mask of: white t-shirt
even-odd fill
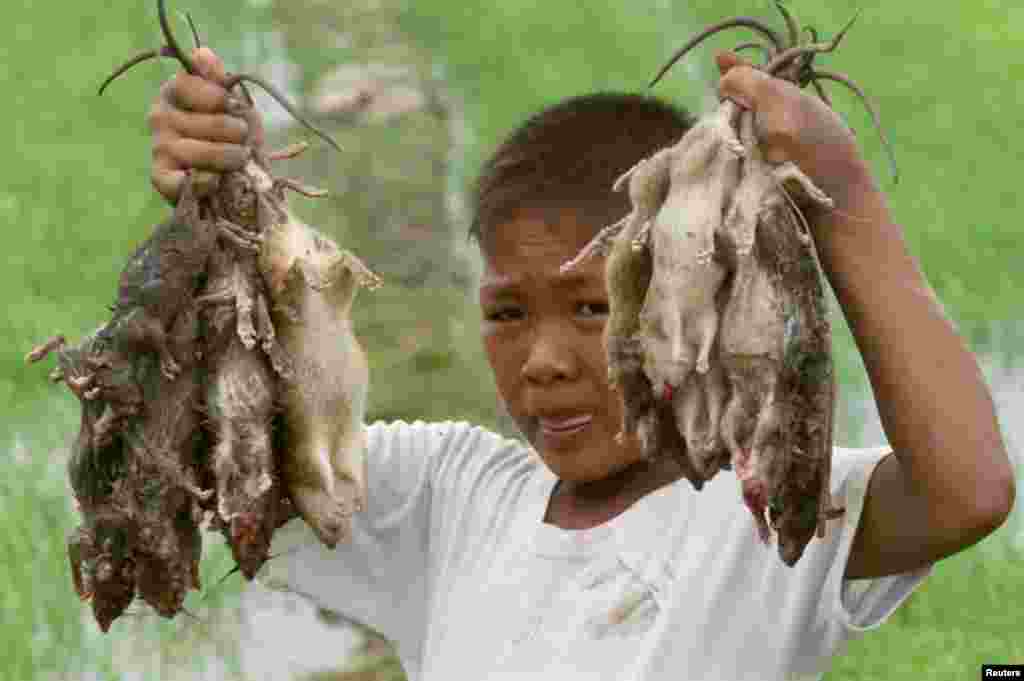
[[[410,681],[493,681],[502,679],[727,681],[818,678],[848,638],[881,623],[929,573],[930,568],[873,580],[842,579],[872,469],[888,450],[835,449],[831,485],[836,504],[846,507],[845,516],[829,523],[826,539],[813,539],[794,569],[783,564],[775,549],[759,542],[752,517],[742,503],[736,476],[723,471],[698,492],[684,479],[650,493],[611,521],[588,530],[563,530],[542,521],[556,478],[533,451],[521,443],[464,423],[393,423],[368,426],[369,508],[354,519],[353,540],[332,551],[322,547],[298,519],[277,531],[270,559],[261,576],[266,584],[306,595],[320,605],[372,626],[394,642]]]

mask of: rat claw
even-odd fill
[[[263,242],[263,235],[250,232],[244,228],[227,220],[222,219],[217,222],[218,235],[223,237],[231,244],[242,249],[254,252],[258,251]]]
[[[64,335],[58,335],[49,339],[41,345],[34,348],[31,352],[26,355],[26,361],[34,363],[44,359],[50,352],[63,346],[66,343]]]
[[[175,380],[179,375],[181,370],[180,365],[172,358],[168,356],[162,358],[160,364],[162,374],[169,380]]]
[[[309,148],[309,142],[301,141],[269,153],[266,157],[268,161],[275,161],[289,159],[299,156]]]
[[[67,379],[67,383],[76,390],[83,390],[89,387],[92,383],[94,379],[94,375],[89,375],[75,376]]]
[[[277,187],[288,189],[300,194],[309,198],[321,198],[327,196],[329,192],[327,190],[309,186],[304,184],[297,180],[292,178],[282,178],[275,181]]]

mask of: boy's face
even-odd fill
[[[609,389],[602,335],[609,311],[603,259],[594,258],[564,276],[558,268],[577,254],[602,225],[584,224],[571,213],[563,213],[556,222],[537,213],[522,215],[494,229],[484,250],[485,266],[480,291],[483,343],[496,379],[498,390],[515,422],[554,474],[565,481],[582,482],[602,479],[641,459],[639,448],[631,437],[623,446],[614,441],[622,420],[618,396]]]

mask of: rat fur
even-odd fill
[[[355,256],[292,217],[270,229],[260,254],[259,264],[269,288],[272,305],[270,310],[280,344],[292,362],[294,375],[283,383],[280,401],[285,421],[283,475],[296,509],[326,546],[333,547],[350,534],[350,516],[366,506],[365,438],[363,421],[368,391],[368,364],[354,332],[350,318],[351,306],[359,286],[376,287],[380,280]]]

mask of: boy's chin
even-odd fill
[[[612,452],[604,451],[592,452],[589,458],[585,449],[570,453],[558,450],[546,450],[535,446],[535,450],[548,468],[562,482],[581,484],[601,481],[614,477],[633,465],[643,460],[638,449],[617,448]]]

